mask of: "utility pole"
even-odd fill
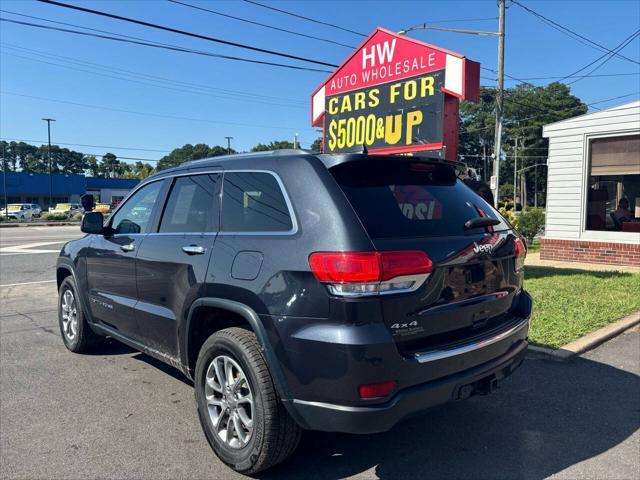
[[[6,157],[5,144],[3,143],[2,155],[3,163],[3,180],[4,200],[5,218],[8,219],[8,202],[7,179],[7,166]]]
[[[535,174],[534,179],[535,177],[534,192],[534,208],[537,208],[538,187],[537,167],[537,163],[535,166]]]
[[[496,108],[496,122],[494,148],[493,176],[495,176],[494,205],[498,204],[500,155],[502,132],[503,100],[504,76],[504,50],[505,28],[505,0],[498,0],[499,12],[499,30],[498,32],[451,28],[432,26],[425,23],[401,30],[397,33],[402,34],[417,30],[429,30],[485,36],[498,36],[498,72],[497,85]]]
[[[486,184],[487,178],[488,165],[487,160],[486,145],[487,144],[483,143],[483,174],[482,178],[484,183],[485,182]]]
[[[514,140],[514,162],[513,185],[513,211],[516,212],[517,184],[517,165],[518,143],[518,136]]]
[[[505,0],[498,0],[499,12],[498,52],[498,71],[497,84],[496,107],[496,122],[494,148],[494,175],[496,180],[495,185],[494,198],[494,202],[496,206],[498,205],[499,191],[499,180],[500,156],[502,135],[503,101],[504,75],[504,50],[505,28]]]
[[[49,209],[52,205],[52,171],[51,150],[51,134],[50,125],[53,120],[55,123],[55,119],[49,118],[43,118],[42,120],[47,122],[48,138],[48,160],[49,182]]]
[[[231,154],[231,140],[235,137],[227,136],[226,136],[228,147],[227,152],[228,150],[228,154]]]

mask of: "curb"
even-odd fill
[[[37,227],[41,227],[46,226],[44,227],[63,226],[79,226],[81,222],[72,222],[60,221],[58,222],[46,222],[38,223],[40,222],[28,223],[18,223],[0,224],[0,229],[2,228]]]
[[[640,324],[640,311],[637,311],[619,320],[586,335],[558,349],[533,345],[527,347],[534,353],[547,355],[562,360],[566,360],[574,356],[580,355],[590,350],[615,337],[633,327]]]

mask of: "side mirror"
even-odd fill
[[[81,203],[83,207],[85,212],[91,212],[94,208],[95,207],[94,198],[92,194],[85,194],[81,196]]]
[[[104,229],[103,225],[104,223],[104,219],[102,213],[98,212],[88,212],[83,215],[81,226],[81,230],[83,233],[94,234],[102,234]]]

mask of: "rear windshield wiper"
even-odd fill
[[[466,229],[471,229],[475,228],[493,226],[497,225],[501,223],[498,219],[490,217],[477,217],[466,221],[464,225]]]

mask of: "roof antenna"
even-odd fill
[[[365,144],[363,144],[362,147],[362,151],[361,153],[365,155],[368,155],[368,150]]]

